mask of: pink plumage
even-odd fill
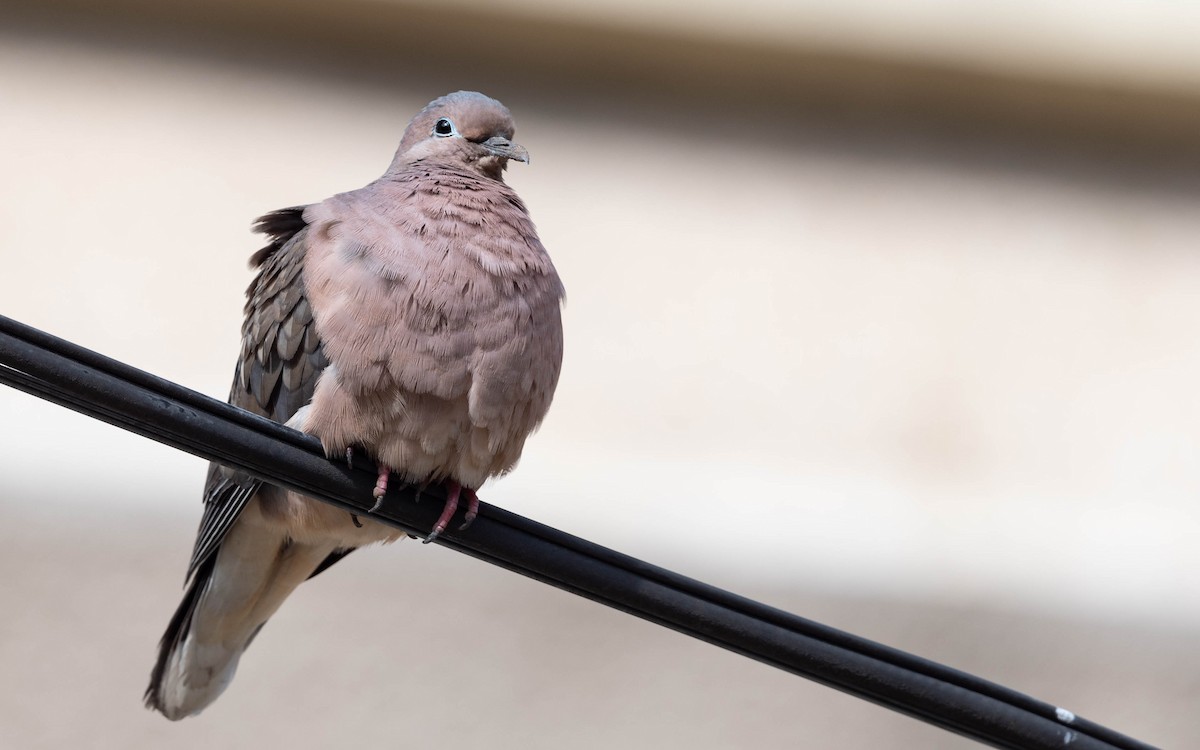
[[[461,493],[470,503],[468,519],[477,503],[474,492],[485,480],[514,468],[527,438],[546,415],[557,383],[562,358],[561,283],[522,202],[501,177],[509,159],[528,161],[526,149],[512,142],[513,120],[504,105],[479,93],[459,92],[432,101],[409,124],[391,166],[378,181],[316,204],[267,214],[256,226],[273,240],[251,260],[260,270],[247,292],[243,345],[229,402],[318,436],[330,457],[362,449],[380,463],[379,495],[393,472],[408,482],[446,482],[451,498],[435,533],[447,522]],[[226,688],[249,641],[296,586],[360,545],[400,538],[396,530],[213,464],[205,490],[205,507],[184,599],[168,626],[146,696],[146,704],[174,720],[199,713]]]

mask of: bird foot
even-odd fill
[[[467,503],[467,510],[464,523],[459,530],[466,529],[476,517],[478,513],[479,501],[475,491],[468,487],[463,486],[455,480],[446,480],[447,498],[442,512],[430,535],[423,542],[427,544],[435,540],[447,527],[458,507],[460,498],[465,496]]]
[[[422,495],[431,483],[431,480],[426,480],[416,485],[414,491],[414,503],[420,503]]]
[[[465,530],[470,526],[478,515],[479,505],[479,500],[475,491],[470,488],[463,488],[464,493],[467,497],[468,503],[464,519],[464,523],[459,527],[459,530]]]
[[[390,467],[384,464],[378,464],[378,472],[377,481],[372,493],[376,503],[371,508],[372,513],[376,512],[382,505],[383,499],[386,493],[391,471]]]

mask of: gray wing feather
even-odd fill
[[[316,331],[302,276],[305,236],[304,206],[269,213],[256,221],[254,230],[268,235],[271,243],[251,257],[251,266],[260,269],[247,290],[242,345],[229,398],[229,403],[283,424],[311,400],[319,376],[328,363]],[[188,580],[212,554],[263,482],[247,474],[215,463],[210,466],[204,491],[204,509],[188,574]]]

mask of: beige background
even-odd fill
[[[485,487],[484,499],[651,561],[996,680],[1168,748],[1200,737],[1200,598],[1198,289],[1200,62],[1180,36],[1199,16],[1182,4],[1131,20],[1122,4],[1045,3],[966,14],[929,2],[900,17],[891,4],[742,3],[683,12],[669,2],[616,5],[321,3],[204,4],[12,5],[0,30],[0,296],[2,312],[218,397],[228,389],[255,215],[359,186],[381,173],[409,116],[430,98],[458,87],[479,88],[509,103],[534,162],[510,170],[568,286],[566,366],[554,410],[515,475]],[[448,747],[968,747],[967,741],[447,552],[410,545],[356,554],[301,592],[258,639],[229,693],[205,716],[175,726],[139,708],[155,642],[175,604],[197,514],[203,463],[8,390],[0,391],[0,745],[7,747],[241,747],[272,740],[296,748],[413,740]]]

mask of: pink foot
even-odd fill
[[[463,486],[453,479],[446,481],[447,495],[443,511],[429,536],[423,543],[433,542],[446,528],[458,507],[460,497],[465,495],[467,502],[467,510],[464,524],[459,529],[466,529],[478,514],[479,501],[474,490]]]
[[[463,487],[463,491],[468,500],[468,505],[463,524],[459,528],[459,530],[464,530],[468,528],[478,515],[479,504],[479,500],[475,491],[470,488]]]
[[[391,471],[390,467],[383,464],[379,464],[377,482],[373,492],[373,497],[378,500],[386,494],[388,484]]]
[[[375,502],[370,511],[372,513],[376,512],[382,505],[387,489],[391,468],[384,464],[378,464],[378,472],[377,481],[372,493],[375,500]]]

